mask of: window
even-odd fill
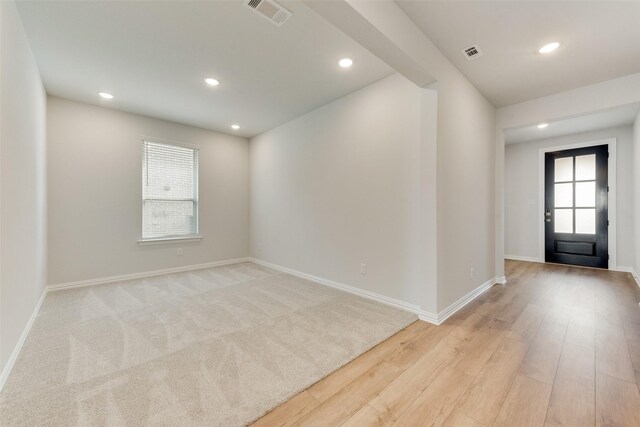
[[[198,149],[147,141],[143,141],[142,188],[143,207],[142,240],[198,237]]]

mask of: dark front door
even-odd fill
[[[545,166],[545,261],[549,262],[603,268],[608,268],[608,145],[598,146],[546,153]]]

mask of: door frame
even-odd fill
[[[608,201],[608,214],[609,218],[608,237],[609,263],[609,270],[617,270],[616,225],[617,210],[616,205],[617,201],[616,194],[616,172],[617,168],[616,153],[617,137],[604,139],[563,145],[544,147],[539,149],[539,178],[538,201],[538,213],[540,217],[539,226],[539,249],[538,254],[540,262],[545,262],[545,225],[544,221],[545,201],[545,154],[549,152],[553,152],[588,147],[602,145],[608,145],[609,154],[608,177],[609,194]]]

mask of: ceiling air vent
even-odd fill
[[[463,55],[467,58],[468,62],[476,59],[481,56],[483,56],[483,53],[477,45],[473,45],[469,47],[462,50]]]
[[[292,12],[286,9],[274,1],[270,0],[244,0],[244,5],[252,9],[257,13],[270,21],[276,25],[281,26],[292,16]]]

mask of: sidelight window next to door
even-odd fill
[[[550,262],[604,268],[608,267],[608,145],[591,147],[547,153],[545,159],[545,261]]]

